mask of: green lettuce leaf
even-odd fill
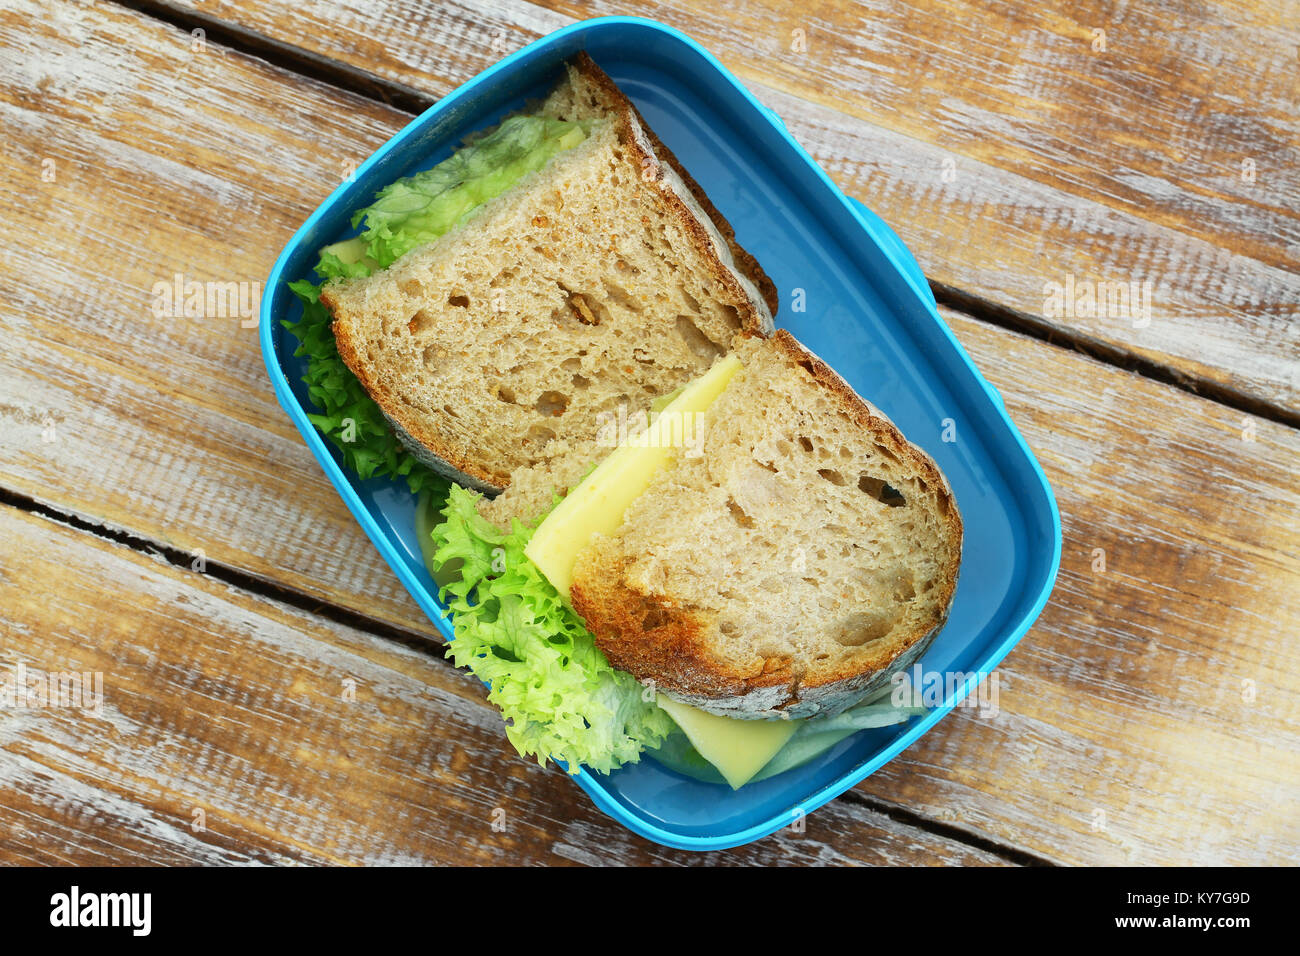
[[[515,116],[431,169],[393,182],[377,194],[374,204],[355,213],[351,225],[367,224],[360,236],[322,248],[314,271],[323,280],[363,277],[388,266],[408,250],[433,241],[488,200],[509,188],[522,176],[542,167],[553,155],[584,140],[583,125],[535,116]],[[304,379],[312,401],[322,412],[307,416],[342,454],[346,465],[361,478],[405,479],[413,494],[430,489],[443,494],[449,482],[418,462],[400,442],[380,410],[338,354],[328,310],[319,300],[320,287],[306,279],[288,284],[304,307],[301,320],[282,324],[300,341],[294,355],[308,359]]]
[[[536,116],[520,115],[507,118],[495,130],[464,147],[433,168],[396,181],[379,192],[373,204],[353,215],[352,226],[366,224],[360,235],[369,257],[383,269],[412,249],[445,233],[484,203],[508,189],[523,176],[541,168],[552,156],[583,141],[586,135],[582,124]]]
[[[303,316],[297,323],[284,322],[285,327],[300,341],[294,356],[307,358],[307,370],[303,377],[311,400],[321,412],[306,415],[319,431],[341,452],[346,466],[362,479],[377,477],[405,480],[413,493],[445,489],[449,482],[417,461],[399,441],[382,412],[338,354],[336,342],[330,327],[332,320],[327,308],[319,301],[319,287],[306,280],[290,283],[290,288],[303,304]]]
[[[502,710],[508,738],[522,756],[564,762],[573,771],[580,765],[604,774],[639,760],[643,749],[658,747],[676,726],[668,715],[645,696],[643,688],[633,677],[611,667],[582,623],[523,551],[534,529],[517,522],[505,533],[477,513],[478,494],[453,485],[441,513],[444,520],[433,528],[432,570],[453,561],[461,562],[460,577],[441,586],[441,598],[452,612],[455,637],[446,648],[448,656],[489,685],[489,699]]]
[[[890,726],[926,713],[926,708],[895,705],[889,695],[890,687],[836,716],[813,717],[805,720],[786,744],[750,782],[758,782],[807,764],[828,751],[841,741],[861,730]],[[706,782],[722,784],[726,783],[720,772],[699,753],[681,730],[674,729],[660,748],[650,751],[650,756],[663,765],[686,776]]]

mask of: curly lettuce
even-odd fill
[[[435,568],[459,561],[459,578],[441,586],[441,597],[452,613],[455,636],[446,651],[458,666],[467,668],[489,686],[489,700],[502,710],[508,738],[523,757],[534,757],[543,767],[548,760],[607,773],[639,760],[642,750],[660,747],[676,725],[632,676],[612,668],[585,627],[523,551],[534,530],[516,521],[504,532],[480,515],[475,505],[480,495],[453,485],[441,513],[444,519],[430,531],[434,549],[430,563]]]

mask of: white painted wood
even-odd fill
[[[845,191],[862,199],[894,227],[937,281],[1282,407],[1300,408],[1300,99],[1294,79],[1300,27],[1289,0],[1176,7],[1154,1],[1101,5],[1073,13],[1041,5],[881,0],[798,9],[778,0],[723,4],[665,0],[638,5],[635,12],[677,26],[706,46],[785,119],[791,131]],[[619,3],[503,0],[487,4],[428,4],[405,0],[350,5],[176,0],[178,8],[191,7],[439,97],[520,46],[578,18],[629,12]],[[1150,282],[1151,315],[1054,313],[1044,286],[1069,278],[1082,282]],[[1094,30],[1106,30],[1106,51],[1093,51]],[[803,50],[794,51],[795,29],[803,30]]]

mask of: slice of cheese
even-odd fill
[[[534,562],[560,594],[568,600],[576,558],[596,534],[613,534],[622,523],[627,507],[648,488],[655,475],[676,456],[683,444],[699,438],[700,416],[724,389],[741,364],[733,354],[718,360],[706,373],[685,386],[642,432],[617,447],[543,519],[525,548],[525,555]]]
[[[659,694],[655,701],[672,717],[701,755],[718,770],[733,789],[739,789],[768,764],[790,739],[802,721],[794,719],[775,719],[745,720],[714,715]]]
[[[709,371],[675,393],[644,432],[613,450],[539,525],[524,551],[567,601],[576,557],[596,534],[613,534],[622,523],[628,506],[647,489],[657,473],[674,459],[684,441],[698,438],[699,419],[742,366],[733,354],[716,362]],[[712,763],[735,790],[750,780],[778,753],[799,726],[799,720],[743,720],[717,716],[660,695],[656,700],[680,727],[702,757]]]

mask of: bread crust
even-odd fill
[[[774,284],[751,255],[736,242],[734,229],[677,159],[646,124],[633,104],[584,51],[571,58],[567,63],[603,94],[605,107],[617,121],[619,141],[640,158],[640,169],[653,171],[653,178],[645,174],[641,181],[653,187],[684,228],[715,281],[729,290],[735,300],[751,302],[751,308],[739,310],[742,331],[765,335],[772,331],[772,316],[780,300]],[[333,316],[332,328],[340,357],[376,403],[399,439],[416,459],[439,474],[493,497],[509,486],[510,472],[460,454],[441,438],[431,422],[405,413],[380,382],[359,350],[351,316],[341,301],[333,294],[334,282],[325,284],[319,298]],[[715,232],[729,252],[735,266],[757,290],[758,298],[737,279],[736,274],[721,258],[710,230]],[[672,184],[674,176],[684,185],[691,198],[685,198]],[[696,210],[711,220],[704,224]]]
[[[569,61],[576,69],[605,92],[611,102],[634,118],[650,143],[655,156],[668,164],[677,174],[726,242],[736,265],[758,289],[771,316],[776,316],[779,306],[779,294],[774,282],[761,267],[756,258],[737,242],[733,225],[719,212],[703,189],[649,125],[636,107],[585,51],[580,51]]]
[[[488,495],[496,495],[503,489],[508,477],[488,471],[455,451],[430,429],[417,420],[399,416],[397,407],[371,375],[370,366],[357,354],[355,341],[348,328],[347,313],[336,301],[327,298],[328,285],[319,296],[335,317],[332,327],[340,357],[355,376],[383,414],[397,437],[417,461],[442,476]]]
[[[818,671],[797,673],[788,659],[766,658],[755,672],[744,672],[713,655],[706,638],[712,622],[700,611],[637,590],[627,584],[626,567],[617,557],[601,554],[599,567],[584,567],[581,555],[571,590],[571,601],[611,664],[676,699],[713,713],[739,718],[804,717],[842,711],[885,685],[894,671],[908,666],[922,654],[945,624],[955,593],[960,565],[963,524],[947,480],[929,455],[908,441],[887,416],[857,394],[844,379],[784,330],[777,330],[771,342],[832,394],[856,424],[909,465],[937,492],[947,537],[954,542],[955,556],[936,583],[938,592],[930,614],[909,630],[888,635],[871,646],[871,655]]]

